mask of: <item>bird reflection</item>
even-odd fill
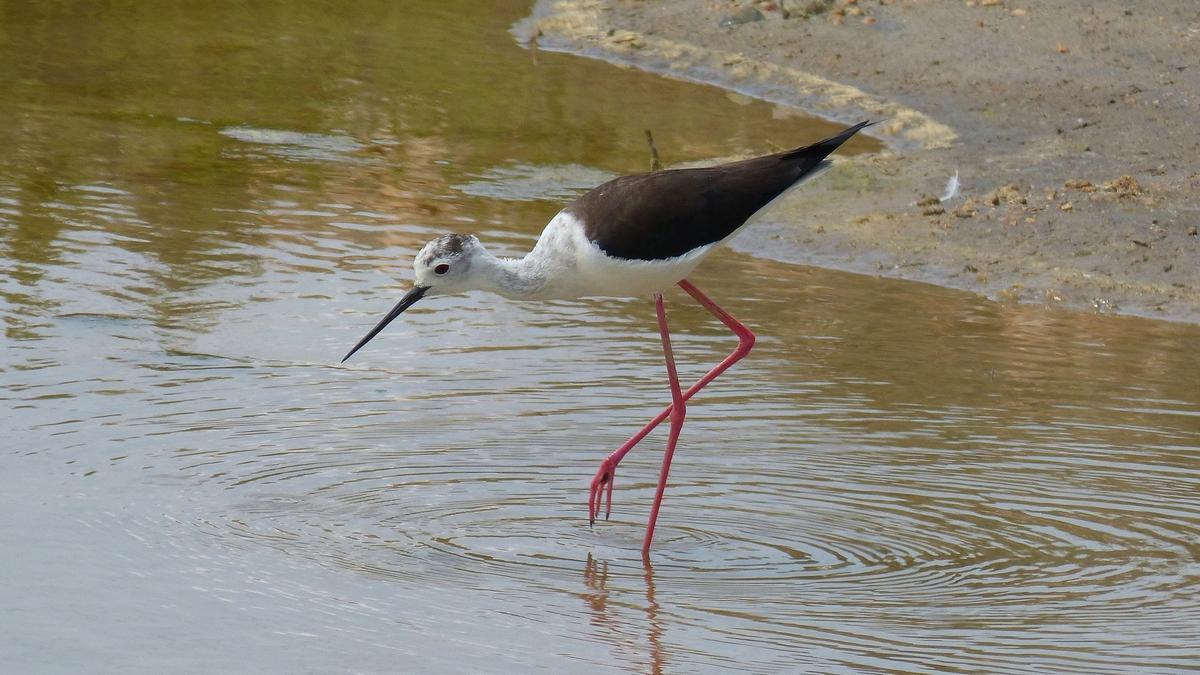
[[[629,648],[629,655],[639,671],[644,662],[644,671],[654,675],[660,675],[665,669],[663,643],[664,627],[658,616],[660,606],[655,595],[654,570],[648,559],[643,559],[644,602],[622,603],[618,595],[614,597],[615,601],[610,603],[610,594],[620,593],[620,588],[609,589],[609,564],[607,560],[597,560],[589,552],[583,573],[583,581],[588,590],[582,596],[592,614],[591,624],[603,631],[602,637],[619,648],[623,646]],[[645,645],[648,649],[648,663],[643,661],[644,654],[639,641],[628,634],[628,630],[637,625],[620,619],[618,614],[622,606],[641,609],[646,615],[646,636]],[[615,577],[618,581],[623,577]]]

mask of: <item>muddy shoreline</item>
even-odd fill
[[[873,129],[889,149],[849,160],[736,240],[734,247],[788,261],[932,283],[979,292],[998,300],[1200,322],[1200,129],[1200,8],[1184,0],[1131,9],[1116,1],[1015,2],[990,0],[938,3],[907,0],[639,3],[616,0],[544,0],[513,33],[538,48],[572,52],[687,79],[701,80],[849,123],[864,118],[887,120]],[[961,189],[951,200],[939,201],[949,177],[958,174]]]

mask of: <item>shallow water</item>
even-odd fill
[[[615,173],[644,169],[648,126],[668,162],[767,150],[837,128],[776,107],[571,57],[519,50],[504,31],[529,8],[520,2],[471,12],[434,2],[330,7],[101,6],[78,3],[3,8],[0,70],[13,93],[0,101],[0,310],[5,324],[0,509],[0,654],[13,672],[100,670],[146,672],[444,671],[1183,672],[1194,668],[1200,609],[1200,327],[1009,306],[938,288],[780,264],[749,253],[723,252],[694,280],[760,335],[754,353],[692,402],[648,569],[638,553],[666,429],[649,436],[620,468],[612,521],[586,526],[586,487],[600,459],[668,401],[651,303],[644,300],[514,303],[479,294],[423,301],[344,367],[336,361],[404,291],[414,250],[443,229],[476,230],[504,254],[525,250],[564,198]],[[674,292],[667,298],[682,376],[694,379],[734,345],[722,326]]]

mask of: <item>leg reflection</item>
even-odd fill
[[[658,615],[659,605],[655,597],[654,572],[647,553],[643,559],[643,578],[645,586],[646,612],[648,627],[648,642],[650,650],[650,672],[654,675],[661,675],[664,666],[662,641],[663,627]]]
[[[589,552],[582,577],[587,590],[581,595],[592,614],[591,625],[602,630],[604,639],[640,669],[653,675],[661,675],[665,668],[663,643],[664,627],[659,617],[659,604],[655,595],[654,571],[648,559],[643,559],[641,582],[644,598],[632,602],[633,595],[627,592],[638,590],[635,584],[632,588],[624,587],[621,582],[637,581],[637,577],[615,574],[610,578],[608,561],[595,559]],[[641,610],[645,616],[645,642],[631,633],[641,622],[621,619],[620,613],[627,610]]]

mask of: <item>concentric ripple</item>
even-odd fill
[[[639,553],[664,433],[650,435],[618,471],[613,519],[589,527],[585,519],[586,488],[597,462],[665,398],[661,381],[628,375],[658,370],[653,339],[620,340],[641,317],[638,305],[564,306],[529,322],[523,335],[474,347],[443,348],[427,333],[447,311],[463,311],[450,342],[503,333],[513,317],[468,297],[465,307],[417,312],[373,358],[389,364],[328,372],[315,383],[299,370],[273,371],[264,399],[302,387],[328,393],[328,404],[225,421],[229,429],[285,428],[278,448],[240,447],[204,457],[223,469],[205,479],[222,497],[190,525],[223,546],[268,549],[330,569],[422,588],[454,588],[537,603],[554,616],[572,616],[571,604],[582,599],[598,626],[641,625],[645,639],[603,628],[588,636],[604,645],[617,637],[640,657],[680,658],[700,666],[726,667],[717,650],[693,650],[711,641],[742,645],[764,670],[787,663],[858,670],[879,665],[865,654],[877,647],[889,650],[891,666],[923,673],[951,670],[1103,672],[1131,667],[1179,668],[1190,658],[1176,647],[1197,617],[1200,468],[1194,455],[1200,432],[1179,389],[1132,406],[1128,395],[1090,397],[1086,407],[1057,397],[1040,410],[1029,401],[1064,357],[1061,335],[1046,343],[1023,336],[1014,352],[1021,363],[1005,381],[979,388],[974,346],[942,350],[939,356],[966,379],[925,389],[919,362],[880,343],[854,345],[851,336],[764,340],[736,378],[693,401],[662,512],[650,568],[644,568]],[[720,330],[698,314],[679,311],[677,358],[692,377],[728,348]],[[875,353],[879,362],[845,376],[836,355],[851,348]],[[767,305],[755,309],[786,325],[790,310]],[[587,381],[568,368],[583,361],[590,367]],[[678,642],[656,643],[665,624]],[[743,263],[724,274],[755,276]],[[1080,371],[1067,369],[1060,394]],[[1096,388],[1119,386],[1099,378]]]

